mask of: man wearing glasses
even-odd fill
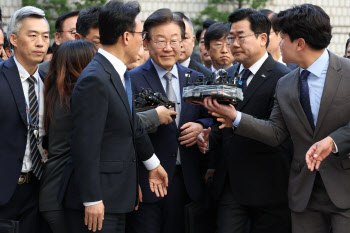
[[[204,42],[206,50],[207,50],[212,62],[211,71],[214,72],[218,71],[220,69],[225,69],[230,76],[234,75],[234,70],[231,63],[235,60],[230,50],[230,47],[227,42],[226,39],[229,33],[229,25],[222,22],[218,22],[211,25],[207,30],[204,36]]]
[[[56,29],[55,38],[55,42],[58,47],[61,43],[62,43],[69,40],[75,40],[76,28],[76,24],[79,12],[80,11],[74,11],[70,12],[66,12],[60,15],[57,19],[55,25],[55,31]],[[50,65],[50,61],[47,61],[40,64],[39,65],[39,69],[47,73]]]
[[[250,219],[252,232],[267,233],[290,233],[290,212],[288,206],[287,195],[288,177],[291,155],[287,143],[279,147],[272,147],[254,140],[234,134],[232,127],[221,130],[215,125],[210,135],[210,153],[215,153],[217,145],[224,145],[222,149],[223,155],[214,175],[214,180],[217,196],[219,200],[217,224],[219,233],[244,233],[248,219]],[[288,68],[280,63],[276,62],[266,50],[269,42],[269,36],[271,24],[268,18],[263,14],[251,9],[241,9],[232,13],[229,17],[231,24],[230,35],[226,38],[235,60],[240,63],[234,66],[239,73],[245,100],[237,104],[236,108],[243,112],[254,116],[260,119],[268,119],[272,109],[276,84],[280,78],[289,72]]]
[[[130,71],[134,95],[140,92],[144,88],[150,88],[154,91],[160,92],[170,100],[176,103],[176,118],[172,123],[159,126],[156,132],[149,135],[155,150],[169,177],[168,195],[163,198],[154,197],[150,191],[149,186],[147,170],[140,166],[139,176],[142,193],[142,201],[139,206],[139,210],[132,213],[127,222],[127,232],[152,233],[181,233],[185,233],[184,206],[191,201],[198,201],[204,193],[204,180],[201,176],[199,164],[201,155],[196,145],[196,138],[203,128],[210,125],[213,120],[202,117],[207,117],[205,109],[198,105],[193,105],[182,100],[182,90],[188,79],[184,76],[188,71],[192,71],[191,81],[198,77],[199,73],[180,65],[177,62],[180,55],[182,41],[185,35],[185,25],[182,18],[168,9],[159,9],[149,16],[144,23],[144,29],[147,33],[143,45],[149,49],[150,59],[144,64]]]

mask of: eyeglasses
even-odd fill
[[[158,41],[152,40],[156,45],[157,48],[160,49],[164,49],[167,45],[169,42],[170,47],[174,49],[178,48],[182,42],[182,41],[175,39],[170,41],[160,40],[156,40]]]
[[[59,33],[65,32],[69,32],[70,34],[74,36],[77,32],[76,33],[76,29],[68,31],[56,31]]]
[[[144,31],[146,32],[140,32],[132,31],[128,31],[131,33],[137,33],[141,34],[142,38],[143,41],[145,39],[148,32]]]
[[[226,40],[228,44],[229,45],[233,45],[236,40],[238,44],[243,44],[245,40],[245,38],[255,35],[258,35],[262,33],[254,33],[254,34],[243,36],[239,36],[235,37],[233,36],[228,36],[227,35]]]
[[[211,43],[210,47],[217,50],[222,50],[222,49],[226,43],[226,46],[229,46],[229,43],[227,42],[217,41],[213,43]]]

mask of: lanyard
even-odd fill
[[[26,98],[25,101],[27,111],[27,113],[29,120],[30,126],[35,128],[36,127],[38,126],[39,115],[40,103],[40,80],[38,80],[38,98],[37,103],[38,101],[38,107],[37,118],[35,124],[34,124],[32,119],[30,115],[30,110],[27,103]],[[29,99],[29,96],[28,97]]]

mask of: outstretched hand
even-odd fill
[[[168,175],[167,173],[161,165],[159,164],[156,168],[150,171],[149,172],[149,182],[151,191],[155,193],[158,198],[160,196],[163,197],[167,194],[168,180]]]
[[[211,129],[210,127],[207,129],[203,129],[201,133],[197,136],[197,145],[199,149],[201,152],[201,153],[205,154],[208,147],[209,135],[210,131],[211,133]]]
[[[235,120],[237,116],[237,112],[234,106],[230,104],[231,105],[227,105],[218,103],[216,99],[212,99],[208,97],[204,99],[203,103],[204,107],[208,109],[210,114],[218,118],[217,121],[222,123],[222,125],[218,128],[222,129],[225,127],[232,127],[232,121],[234,121]]]
[[[322,140],[313,144],[307,152],[305,157],[307,165],[309,170],[312,171],[315,169],[319,169],[321,163],[331,152],[331,151],[335,149],[335,146],[333,140],[330,136],[328,136]]]

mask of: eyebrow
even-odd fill
[[[37,31],[33,30],[28,30],[28,33],[32,33],[41,34],[49,34],[49,31],[46,31],[41,33]]]

